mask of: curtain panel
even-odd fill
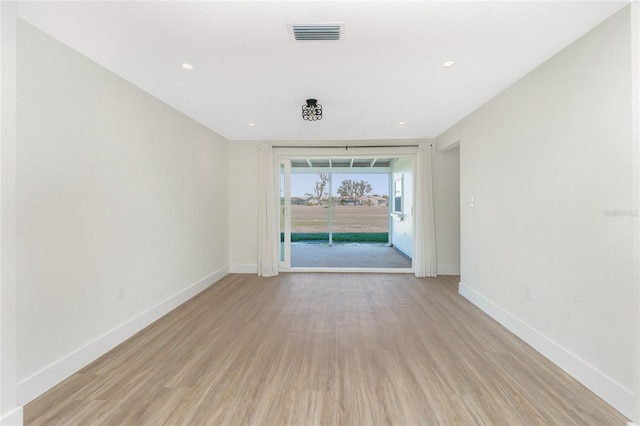
[[[416,160],[416,184],[414,208],[415,218],[414,254],[413,263],[416,277],[435,277],[437,274],[435,222],[434,216],[432,174],[432,153],[433,147],[425,143],[421,143],[418,149]]]
[[[277,198],[278,186],[276,178],[276,165],[271,144],[261,144],[260,149],[259,213],[258,234],[258,276],[269,277],[278,275],[279,271],[279,248],[280,242],[279,233],[278,210]]]

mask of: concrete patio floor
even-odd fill
[[[316,244],[300,244],[292,243],[291,248],[291,267],[329,267],[352,268],[411,268],[411,259],[407,257],[394,248],[385,246],[360,244],[358,245],[345,245],[337,244],[332,246]]]

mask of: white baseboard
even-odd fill
[[[23,426],[23,407],[21,406],[15,408],[5,415],[0,418],[0,426]]]
[[[460,265],[437,265],[437,275],[460,275]]]
[[[257,264],[231,264],[230,267],[230,273],[246,273],[257,274],[258,269]]]
[[[229,273],[229,267],[225,266],[145,311],[121,325],[90,342],[18,383],[18,402],[24,405],[31,401],[118,345],[210,286],[225,276]]]
[[[465,284],[460,281],[459,286],[459,294],[464,297],[502,325],[589,389],[628,418],[633,419],[635,415],[635,404],[633,392],[621,385],[545,335],[517,318]]]

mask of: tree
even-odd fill
[[[317,200],[319,205],[322,199],[325,194],[325,189],[328,183],[329,179],[329,175],[326,173],[318,173],[319,178],[320,179],[316,181],[314,187],[314,196]]]
[[[354,204],[363,197],[371,193],[372,189],[371,185],[367,181],[361,180],[355,180],[347,179],[343,180],[340,186],[337,190],[337,192],[341,197],[342,199],[351,200]]]

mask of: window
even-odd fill
[[[403,186],[404,174],[401,177],[394,180],[393,191],[393,213],[402,214],[403,212],[403,190],[404,190]]]

